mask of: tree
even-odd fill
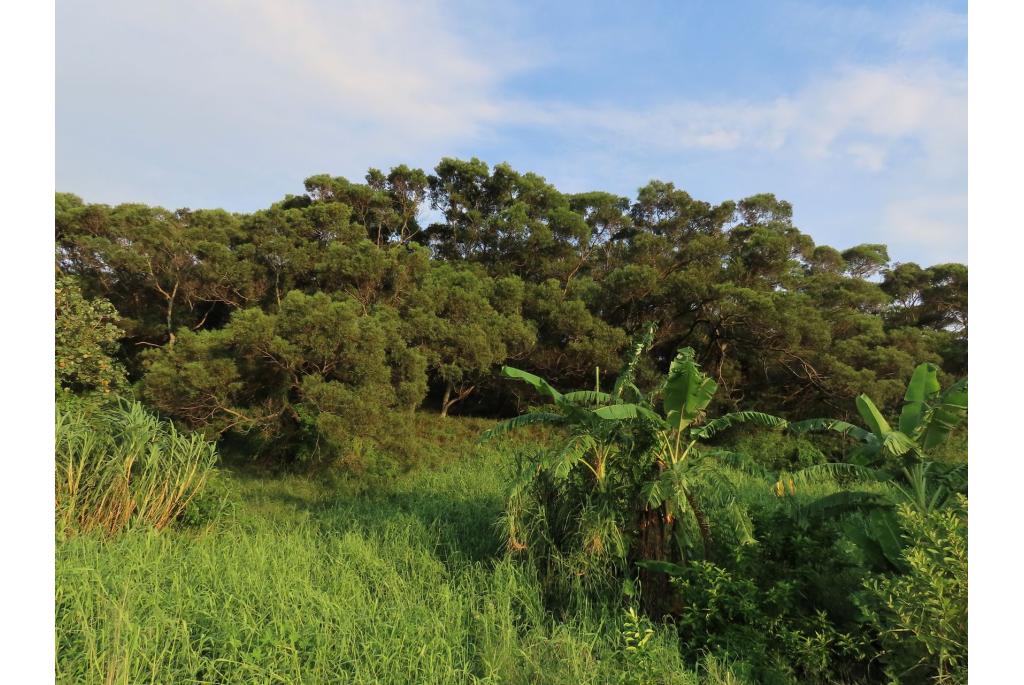
[[[118,343],[125,333],[116,325],[119,315],[110,302],[100,298],[86,299],[73,278],[64,276],[57,278],[55,289],[55,359],[57,388],[78,392],[97,391],[108,392],[123,385],[125,381],[124,370],[116,358]]]
[[[450,408],[470,395],[482,378],[488,377],[495,366],[529,351],[535,340],[535,332],[521,317],[524,286],[517,277],[491,279],[480,269],[459,268],[448,264],[438,264],[432,267],[427,277],[406,301],[403,317],[407,339],[425,353],[429,369],[444,389],[441,404],[441,415],[446,416]]]
[[[694,530],[707,558],[711,553],[712,531],[710,511],[730,510],[722,520],[730,520],[732,485],[721,473],[715,451],[698,446],[698,442],[738,424],[749,423],[777,429],[787,426],[783,419],[753,411],[728,414],[699,426],[718,385],[696,366],[691,348],[680,350],[662,383],[650,397],[635,385],[636,368],[655,337],[653,324],[637,339],[611,390],[603,393],[598,379],[594,389],[560,393],[546,380],[517,368],[503,367],[502,375],[526,383],[554,405],[501,422],[484,434],[486,440],[537,423],[562,427],[564,439],[547,453],[521,464],[512,485],[505,523],[510,550],[526,550],[550,569],[568,565],[572,574],[590,574],[604,582],[626,578],[634,565],[670,563],[687,559],[692,547]],[[655,588],[666,586],[647,576],[645,585],[655,590],[651,606],[661,601]],[[662,414],[653,409],[660,396]]]
[[[149,352],[141,389],[144,398],[160,411],[212,437],[229,435],[248,440],[253,451],[287,462],[332,462],[352,457],[361,438],[384,446],[403,435],[401,416],[416,408],[426,391],[425,358],[402,340],[397,312],[384,306],[365,313],[359,302],[346,296],[306,295],[295,290],[283,298],[280,310],[272,315],[255,308],[235,312],[227,326],[217,331],[180,331],[178,344]]]

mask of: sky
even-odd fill
[[[746,2],[740,1],[484,3],[466,0],[348,2],[341,0],[174,0],[93,2],[57,0],[56,69],[56,188],[98,203],[142,202],[164,206],[252,211],[303,190],[303,178],[323,172],[361,181],[367,169],[406,164],[430,170],[445,156],[480,159],[538,173],[566,193],[602,189],[630,197],[652,178],[672,182],[695,197],[715,203],[768,191],[794,204],[794,223],[820,243],[842,248],[865,242],[887,243],[893,260],[931,264],[967,259],[967,2]]]

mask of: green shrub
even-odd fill
[[[866,591],[860,595],[860,602],[870,625],[878,632],[882,646],[882,657],[887,675],[894,680],[910,683],[927,682],[955,684],[967,683],[967,610],[968,588],[967,525],[967,498],[957,495],[955,505],[937,511],[921,512],[908,505],[900,507],[900,517],[907,546],[902,555],[909,571],[901,575],[874,577],[865,582]]]
[[[70,398],[58,402],[56,413],[55,471],[57,532],[60,537],[93,531],[110,534],[119,532],[134,522],[144,523],[159,529],[174,521],[203,487],[217,458],[214,445],[195,435],[186,435],[149,413],[139,403],[125,400],[101,408]]]

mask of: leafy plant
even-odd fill
[[[74,278],[63,276],[57,279],[55,290],[55,360],[57,388],[76,392],[93,391],[110,392],[125,383],[124,370],[114,356],[123,332],[116,324],[119,315],[110,302],[102,298],[86,299]]]
[[[883,648],[882,657],[889,677],[904,682],[967,683],[967,605],[968,599],[967,498],[957,495],[952,505],[940,510],[923,511],[905,503],[900,509],[900,521],[906,546],[902,556],[908,570],[903,575],[877,576],[865,581],[865,591],[859,599],[868,622],[879,634]]]
[[[861,443],[848,459],[852,462],[872,466],[883,466],[900,457],[911,457],[917,460],[924,460],[930,451],[944,444],[953,432],[966,418],[967,406],[967,379],[961,379],[942,392],[938,379],[938,367],[930,363],[924,363],[917,366],[907,387],[897,429],[893,429],[873,401],[865,393],[856,397],[856,406],[866,428],[858,427],[843,421],[832,419],[814,419],[792,423],[790,428],[798,433],[823,430],[834,431],[853,438]]]
[[[532,459],[522,459],[514,475],[504,525],[510,551],[529,551],[556,581],[562,568],[576,578],[597,579],[602,587],[610,588],[636,573],[634,561],[682,561],[693,555],[695,543],[705,558],[712,554],[712,512],[745,539],[750,538],[744,513],[733,501],[731,484],[720,468],[720,451],[696,444],[736,425],[747,423],[781,429],[786,421],[760,412],[735,412],[704,423],[705,414],[718,385],[698,368],[691,348],[680,349],[666,376],[650,397],[644,394],[634,382],[639,361],[653,338],[653,324],[636,340],[610,392],[603,392],[598,381],[593,389],[562,393],[541,377],[518,369],[504,366],[503,375],[526,383],[551,402],[551,408],[531,412],[500,423],[481,436],[484,440],[538,423],[560,426],[564,436],[553,449]],[[655,568],[640,566],[648,607],[667,603],[665,579]]]

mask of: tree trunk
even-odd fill
[[[446,384],[445,390],[442,398],[441,417],[446,417],[448,410],[451,405],[450,399],[452,388],[452,384],[450,380]]]
[[[446,417],[450,408],[455,404],[463,400],[470,395],[475,388],[475,385],[464,387],[460,387],[456,395],[452,398],[453,383],[448,380],[442,400],[441,416]]]

